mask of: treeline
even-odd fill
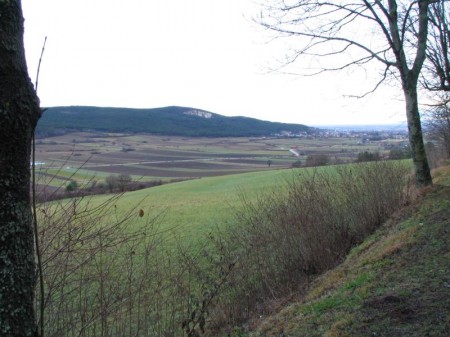
[[[179,182],[188,179],[173,179],[166,181],[159,179],[149,181],[133,180],[131,176],[127,174],[121,174],[113,175],[113,174],[106,177],[103,181],[94,179],[94,178],[87,182],[81,184],[76,181],[71,179],[63,186],[55,188],[45,185],[37,185],[37,202],[45,202],[69,198],[112,193],[121,193],[143,189],[158,186],[169,183]]]
[[[411,159],[411,152],[409,147],[403,147],[401,148],[395,148],[390,150],[387,156],[383,157],[378,151],[364,151],[357,154],[356,158],[353,159],[353,162],[359,163],[377,161],[385,159],[394,160]],[[303,167],[317,167],[329,165],[341,164],[351,162],[347,160],[345,163],[340,157],[333,157],[327,154],[312,154],[305,157],[303,161],[299,160],[293,163],[292,167],[296,168]]]
[[[242,117],[227,117],[212,113],[204,112],[208,118],[191,113],[193,111],[203,111],[190,108],[176,106],[150,109],[109,108],[97,107],[71,106],[69,107],[57,107],[47,108],[39,121],[36,131],[39,137],[49,136],[70,131],[91,130],[107,132],[148,133],[162,135],[173,135],[195,137],[240,137],[267,136],[284,132],[299,133],[309,133],[314,132],[314,128],[299,124],[290,124],[264,121],[252,118]]]

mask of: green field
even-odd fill
[[[111,195],[90,196],[85,198],[61,200],[39,205],[39,216],[40,240],[44,264],[45,290],[50,301],[46,304],[46,329],[50,336],[60,336],[56,326],[66,326],[67,336],[71,333],[79,334],[81,328],[86,335],[102,335],[91,330],[93,325],[84,325],[78,318],[81,314],[92,318],[96,330],[108,326],[121,327],[125,324],[131,329],[137,328],[138,322],[149,322],[155,330],[151,335],[162,336],[158,329],[170,329],[166,325],[180,330],[180,322],[171,322],[166,315],[154,317],[162,312],[180,312],[179,306],[183,305],[187,309],[192,305],[185,302],[189,293],[196,294],[200,280],[191,280],[190,270],[178,269],[186,265],[179,261],[180,246],[189,249],[187,253],[195,255],[205,244],[210,245],[207,236],[210,232],[217,233],[218,227],[224,230],[233,220],[234,208],[240,205],[239,194],[244,193],[248,196],[282,185],[284,180],[297,170],[272,170],[267,171],[198,179],[176,183],[125,193],[119,196]],[[104,308],[121,317],[130,312],[129,319],[116,318],[109,314],[106,322],[96,316]],[[145,281],[145,288],[135,294],[130,294],[130,289],[137,292],[137,287]],[[64,309],[60,309],[61,293],[69,293],[64,300]],[[146,311],[139,311],[134,303],[145,305]],[[174,277],[183,279],[181,283],[174,281]],[[137,300],[134,295],[146,297]],[[173,290],[181,293],[172,295]],[[143,318],[135,312],[142,312]],[[133,237],[138,233],[137,242]]]
[[[265,191],[282,186],[287,178],[294,174],[296,169],[288,170],[275,170],[205,178],[164,185],[132,192],[127,192],[118,199],[116,203],[118,216],[126,214],[136,208],[136,223],[142,222],[149,218],[158,217],[158,225],[164,230],[173,229],[176,233],[193,238],[198,238],[231,220],[234,208],[240,205],[240,195],[254,196]],[[111,196],[103,195],[94,197],[90,201],[94,205],[103,203]],[[147,217],[141,219],[137,216],[141,208]]]
[[[116,210],[119,217],[135,210],[136,223],[142,222],[147,219],[158,218],[158,225],[164,230],[172,230],[176,233],[194,238],[198,238],[207,233],[232,221],[234,209],[242,204],[242,195],[252,200],[257,196],[284,187],[286,182],[302,170],[314,170],[334,172],[334,165],[320,168],[284,169],[274,169],[262,171],[195,179],[176,183],[168,184],[126,193],[120,196],[115,203]],[[112,196],[107,194],[92,197],[87,200],[94,205],[104,204]],[[86,180],[90,172],[83,169],[76,172],[76,176]],[[147,216],[142,219],[138,217],[138,212],[141,208]],[[64,171],[69,178],[75,171]],[[59,177],[62,173],[56,173]]]
[[[182,317],[192,316],[206,296],[210,296],[226,274],[226,256],[216,245],[239,225],[235,216],[243,206],[243,197],[251,203],[263,195],[281,195],[276,191],[285,189],[289,181],[305,172],[322,172],[331,177],[338,172],[337,166],[326,166],[321,168],[276,169],[195,179],[119,194],[108,194],[60,200],[42,204],[38,206],[40,237],[44,266],[45,290],[48,294],[46,329],[52,332],[50,336],[59,336],[56,326],[64,326],[68,334],[85,335],[123,335],[124,326],[131,331],[147,331],[148,336],[162,336],[175,328],[177,335],[182,336]],[[98,317],[98,312],[106,312],[105,317]],[[83,170],[79,171],[80,176],[87,173]],[[151,324],[147,329],[141,324]],[[354,176],[358,170],[352,168]],[[89,317],[83,321],[78,317]]]

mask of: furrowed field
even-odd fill
[[[109,134],[80,132],[67,134],[62,136],[39,139],[37,143],[36,159],[40,183],[57,187],[70,180],[74,180],[82,184],[94,176],[99,180],[111,174],[129,174],[134,180],[147,181],[158,179],[165,181],[176,179],[187,179],[268,170],[276,168],[290,168],[294,162],[304,163],[308,155],[325,154],[333,161],[346,162],[354,161],[358,154],[363,151],[378,152],[383,155],[387,153],[389,148],[405,141],[400,139],[388,139],[380,141],[362,143],[360,137],[326,138],[201,138],[166,137],[146,135]]]

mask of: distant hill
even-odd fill
[[[72,131],[91,130],[108,132],[147,133],[165,135],[212,137],[267,136],[278,134],[287,134],[314,133],[315,128],[299,124],[290,124],[264,121],[246,117],[228,117],[202,110],[193,108],[176,106],[148,109],[78,106],[69,106],[65,107],[55,107],[47,108],[39,122],[37,128],[37,136],[48,136]]]

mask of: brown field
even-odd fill
[[[291,167],[292,163],[311,154],[322,153],[348,161],[361,151],[378,151],[382,149],[381,144],[365,144],[361,146],[356,138],[301,139],[297,138],[194,138],[157,136],[141,134],[135,135],[80,132],[56,137],[38,139],[36,149],[36,158],[40,172],[47,175],[55,175],[60,181],[71,179],[81,181],[93,176],[102,177],[112,174],[125,173],[144,180],[158,179],[195,178]],[[301,155],[299,159],[288,150],[295,148]],[[271,160],[271,167],[267,164]]]

